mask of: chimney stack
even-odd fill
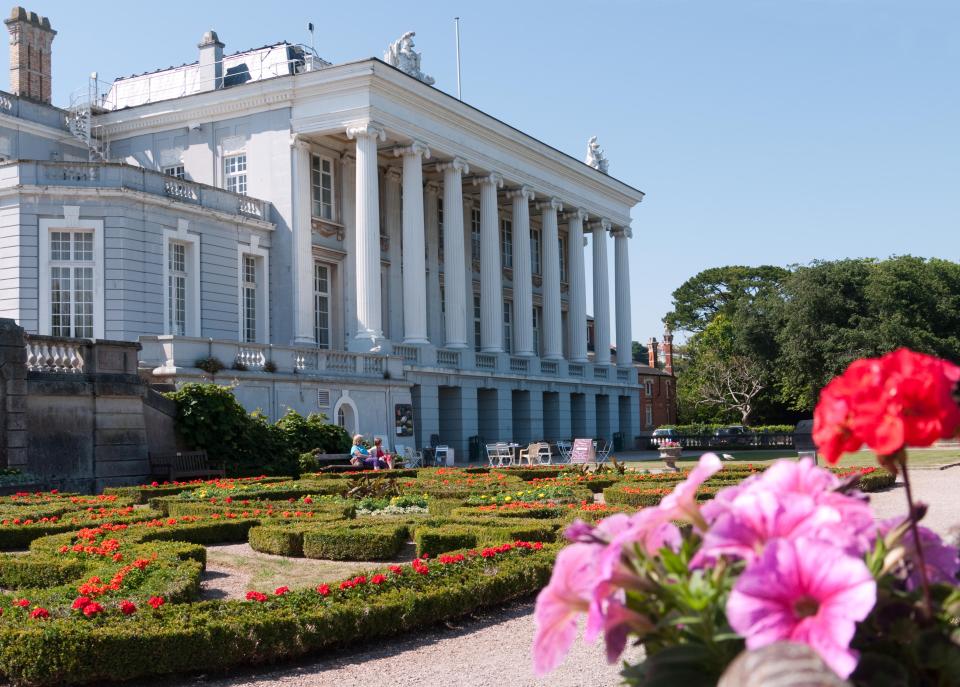
[[[198,86],[200,91],[217,90],[223,88],[223,51],[224,45],[219,39],[215,31],[211,30],[205,33],[198,45],[199,51],[199,61]]]
[[[647,347],[648,349],[648,361],[649,367],[657,369],[658,365],[658,344],[656,338],[652,337],[648,341]]]
[[[665,369],[668,373],[673,374],[673,336],[671,331],[668,329],[664,331],[663,338],[663,345]]]
[[[10,89],[12,94],[50,105],[52,98],[51,73],[52,42],[57,32],[51,28],[49,19],[28,11],[18,5],[12,9],[10,17],[5,20],[10,36]]]

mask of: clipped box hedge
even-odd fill
[[[389,560],[395,558],[404,544],[409,540],[409,529],[404,525],[368,526],[346,527],[329,526],[306,530],[303,534],[303,555],[307,558],[331,560],[366,561]]]

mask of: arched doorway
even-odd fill
[[[338,400],[334,408],[333,415],[336,424],[344,428],[351,437],[359,432],[358,423],[358,411],[353,401],[346,393]]]

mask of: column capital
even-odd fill
[[[487,175],[475,177],[473,179],[473,185],[476,186],[491,184],[496,188],[502,188],[504,184],[502,175],[496,172],[492,172]]]
[[[436,163],[436,171],[441,172],[450,169],[456,170],[462,174],[469,174],[469,165],[466,160],[459,157],[455,157],[448,161]]]
[[[398,182],[402,180],[402,172],[400,168],[394,167],[387,167],[384,175],[386,180]]]
[[[356,139],[362,137],[370,137],[382,141],[386,141],[386,132],[383,126],[373,121],[368,121],[350,125],[346,127],[346,134],[348,139]]]
[[[528,201],[532,201],[535,197],[535,192],[528,186],[524,185],[517,188],[506,191],[506,196],[511,199],[518,198],[523,198]]]
[[[427,194],[435,195],[439,196],[442,187],[440,183],[436,181],[432,180],[428,181],[424,184],[424,189]]]
[[[569,220],[578,219],[582,222],[588,219],[589,215],[585,209],[581,208],[577,208],[570,210],[566,211],[563,215],[563,219],[569,221]]]
[[[431,156],[431,151],[427,144],[420,141],[414,140],[409,146],[394,148],[394,156],[398,157],[407,155],[420,156],[428,160]]]
[[[304,138],[302,134],[293,134],[290,138],[290,147],[300,151],[306,152],[310,152],[310,143]]]
[[[624,226],[611,228],[610,233],[615,238],[624,238],[629,239],[633,236],[632,228],[628,225]]]
[[[611,220],[605,218],[601,218],[590,221],[588,227],[592,231],[601,230],[605,232],[609,232],[612,226]]]
[[[563,203],[557,197],[552,197],[550,198],[536,203],[536,208],[541,211],[546,210],[563,211]]]

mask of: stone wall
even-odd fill
[[[150,436],[156,441],[155,452],[167,452],[173,448],[173,414],[163,398],[151,402],[148,409],[143,399],[151,392],[137,374],[138,342],[90,341],[28,335],[12,320],[0,319],[0,373],[3,379],[2,425],[4,432],[2,461],[5,465],[36,477],[44,486],[64,490],[99,490],[105,486],[140,483],[149,477]]]

